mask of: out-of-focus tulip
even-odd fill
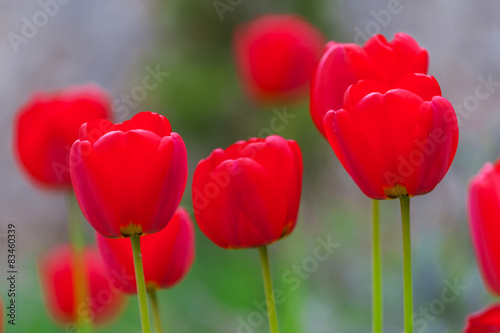
[[[239,27],[236,31],[234,37],[234,51],[237,65],[242,83],[249,97],[259,103],[281,100],[287,101],[303,97],[307,92],[312,75],[321,56],[325,39],[316,28],[299,16],[293,15],[267,15],[258,18],[247,24]]]
[[[173,216],[180,202],[187,180],[187,157],[185,145],[181,137],[172,131],[168,120],[163,116],[149,112],[143,112],[120,124],[113,124],[106,120],[91,121],[83,125],[80,131],[80,138],[71,147],[70,166],[71,177],[76,197],[84,215],[97,232],[106,237],[117,237],[147,234],[157,232],[164,228]]]
[[[428,54],[426,50],[420,47],[416,41],[408,35],[403,33],[397,33],[392,42],[388,42],[382,35],[376,35],[370,38],[363,47],[353,44],[345,44],[333,42],[328,43],[324,53],[317,67],[311,83],[311,90],[310,111],[314,122],[322,134],[326,136],[323,121],[325,114],[329,111],[343,108],[345,92],[349,86],[361,80],[373,80],[392,88],[401,88],[401,81],[406,80],[406,76],[416,73],[426,74],[428,67]]]
[[[29,99],[20,109],[15,120],[15,151],[22,166],[33,181],[48,188],[71,188],[71,183],[69,171],[69,155],[71,146],[78,137],[79,130],[82,124],[96,118],[109,118],[111,114],[111,103],[107,93],[94,84],[74,86],[52,93],[36,92]]]
[[[470,230],[473,244],[481,273],[484,281],[489,290],[496,295],[500,297],[500,188],[500,160],[494,164],[488,162],[473,179],[470,184],[468,201],[470,222]]]
[[[248,141],[240,141],[223,150],[215,149],[208,158],[200,161],[195,171],[193,181],[193,205],[197,222],[201,230],[215,243],[224,248],[238,248],[259,247],[279,240],[292,232],[296,223],[301,192],[302,174],[302,159],[300,149],[296,142],[275,135],[262,139],[253,138]]]
[[[471,315],[467,317],[466,321],[466,325],[462,333],[495,333],[500,332],[500,304],[494,304],[489,307]]]
[[[73,323],[77,321],[78,311],[84,311],[88,313],[79,313],[89,318],[93,324],[98,324],[115,318],[123,307],[125,300],[124,295],[116,289],[115,284],[110,277],[97,249],[89,247],[84,250],[84,267],[88,293],[88,298],[85,305],[75,304],[74,275],[74,253],[69,245],[61,245],[54,248],[41,259],[39,267],[46,304],[49,312],[55,320],[61,324]]]
[[[179,208],[172,219],[164,229],[154,234],[143,236],[141,239],[141,250],[143,261],[146,284],[148,288],[168,288],[173,286],[180,282],[188,272],[192,265],[195,255],[195,242],[194,227],[189,215],[185,209]],[[129,240],[124,238],[118,239],[106,238],[97,233],[97,242],[102,256],[109,270],[123,271],[129,276],[134,276],[134,267],[131,244]],[[119,288],[128,293],[137,293],[137,288],[135,278],[128,283],[118,285]]]
[[[388,87],[375,81],[360,81],[357,85],[352,85],[346,93],[344,108],[336,111],[329,111],[324,118],[324,127],[329,141],[341,163],[365,195],[374,199],[384,199],[425,194],[433,190],[446,174],[454,158],[458,143],[458,128],[456,116],[452,105],[442,95],[435,78],[421,74],[414,74],[401,83],[406,89],[392,89],[387,91]]]

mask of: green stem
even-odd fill
[[[137,284],[137,289],[141,322],[142,324],[142,333],[151,333],[151,328],[148,307],[146,287],[142,259],[140,239],[140,236],[135,235],[130,237],[132,246],[134,265]]]
[[[78,203],[73,193],[68,196],[68,208],[69,236],[73,254],[73,269],[74,275],[73,282],[74,298],[76,313],[76,323],[82,333],[88,333],[92,332],[92,325],[91,320],[88,315],[89,313],[87,298],[88,294],[88,282],[86,278],[84,252],[85,241],[84,238],[83,222],[80,216]]]
[[[155,330],[156,333],[161,333],[163,332],[160,314],[158,301],[157,296],[157,292],[156,288],[151,288],[147,290],[150,297],[152,305],[153,317],[154,322]]]
[[[373,245],[372,254],[373,265],[372,268],[372,308],[372,317],[373,333],[383,333],[383,311],[382,276],[382,272],[380,238],[380,223],[379,200],[372,200],[373,227],[372,234],[373,232],[372,247]]]
[[[413,302],[412,279],[411,254],[411,241],[410,218],[410,198],[405,196],[400,198],[402,224],[403,244],[404,274],[404,321],[405,333],[413,333]]]
[[[278,319],[277,317],[276,304],[274,294],[272,281],[269,264],[267,246],[263,246],[259,248],[260,256],[264,282],[268,313],[270,329],[270,333],[279,333]]]

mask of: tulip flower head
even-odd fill
[[[34,182],[47,188],[56,188],[71,189],[71,183],[69,171],[69,152],[73,143],[78,137],[79,130],[82,124],[96,118],[111,118],[111,103],[108,94],[96,85],[90,84],[70,87],[53,93],[36,92],[29,99],[20,109],[16,117],[14,138],[16,154],[24,170]]]
[[[422,195],[433,190],[446,174],[454,158],[458,143],[458,128],[456,116],[453,107],[442,95],[436,80],[432,77],[421,74],[413,74],[405,79],[401,84],[404,88],[386,90],[388,86],[374,81],[364,80],[350,87],[346,93],[343,109],[328,112],[324,118],[324,126],[328,140],[341,163],[364,194],[373,199],[387,199],[408,196]]]
[[[195,243],[194,226],[187,211],[183,208],[179,208],[172,219],[164,229],[159,232],[141,237],[141,244],[145,278],[148,289],[152,288],[159,289],[172,287],[181,281],[191,268],[195,255]],[[124,238],[118,239],[107,238],[97,234],[97,242],[102,256],[109,270],[123,272],[128,276],[134,276],[134,266],[130,241]],[[138,293],[135,278],[124,284],[116,285],[123,291],[131,294]]]
[[[428,54],[426,50],[420,47],[412,37],[403,33],[397,33],[392,42],[388,42],[383,35],[375,35],[368,40],[363,47],[353,44],[345,44],[334,42],[329,42],[312,78],[311,89],[310,110],[313,121],[322,134],[326,137],[323,119],[326,113],[331,110],[343,109],[345,92],[349,86],[361,80],[368,80],[375,81],[390,88],[402,88],[402,84],[407,80],[407,76],[416,73],[426,74],[428,67]]]
[[[125,237],[153,233],[162,230],[170,220],[179,204],[187,181],[187,154],[183,139],[176,133],[172,132],[169,122],[164,116],[149,112],[143,112],[120,124],[114,124],[105,120],[91,121],[81,126],[79,139],[71,147],[70,166],[71,177],[76,197],[84,216],[97,232],[106,237]]]
[[[471,181],[469,189],[468,201],[471,238],[480,270],[484,281],[489,290],[495,295],[500,296],[500,224],[498,223],[500,219],[500,160],[493,164],[488,162]]]
[[[262,139],[253,138],[247,141],[240,141],[223,150],[215,149],[208,158],[200,161],[195,171],[193,181],[193,204],[196,220],[201,230],[215,243],[224,248],[241,248],[258,247],[275,242],[291,233],[295,227],[298,211],[301,192],[302,174],[302,159],[300,149],[296,142],[275,135]]]
[[[81,304],[75,304],[74,275],[74,253],[69,245],[62,245],[54,248],[41,259],[39,266],[41,280],[47,308],[53,319],[62,325],[77,322],[77,311],[81,311]],[[120,313],[125,301],[124,295],[117,291],[107,272],[106,268],[97,250],[93,248],[89,247],[84,250],[84,265],[86,281],[89,293],[86,305],[88,311],[88,315],[93,324],[99,324],[110,320],[114,318]]]
[[[278,100],[292,100],[304,95],[307,91],[310,80],[321,55],[324,43],[324,37],[316,28],[299,16],[293,15],[264,15],[245,25],[241,26],[236,30],[234,38],[235,55],[237,65],[242,83],[249,97],[259,103],[263,103]]]

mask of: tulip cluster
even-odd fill
[[[187,180],[187,153],[182,137],[172,131],[168,119],[157,114],[144,112],[121,124],[114,124],[108,120],[110,116],[110,103],[106,93],[95,85],[75,86],[52,94],[36,94],[22,107],[16,120],[16,152],[23,167],[36,182],[46,187],[73,190],[84,216],[98,233],[97,237],[100,253],[93,249],[83,247],[81,228],[75,218],[74,205],[70,206],[70,226],[71,244],[57,247],[44,257],[39,267],[48,310],[56,321],[62,324],[74,323],[82,330],[116,316],[124,300],[123,292],[145,296],[145,279],[153,302],[157,330],[161,325],[156,300],[155,289],[173,287],[186,275],[194,261],[194,228],[187,211],[178,208]],[[123,284],[114,282],[117,274],[132,276],[138,270],[137,278]],[[120,237],[130,237],[137,246],[133,253],[129,243]],[[148,312],[143,297],[141,303],[141,316]],[[138,236],[152,234],[144,237],[142,254]],[[146,270],[142,272],[143,256]],[[143,330],[149,332],[149,323]]]
[[[85,333],[85,328],[115,318],[123,306],[126,294],[137,294],[143,332],[151,332],[148,301],[152,303],[155,331],[162,332],[156,292],[176,285],[187,275],[195,259],[195,229],[188,212],[179,206],[188,180],[187,150],[182,137],[173,131],[167,117],[151,112],[142,112],[122,123],[112,123],[110,99],[105,91],[95,85],[74,86],[52,94],[37,93],[20,109],[15,125],[15,150],[22,167],[35,182],[45,187],[63,189],[76,200],[70,212],[71,244],[56,247],[42,258],[39,268],[47,306],[54,320],[64,325],[73,322]],[[267,15],[240,27],[235,31],[234,50],[237,68],[247,95],[257,103],[281,100],[292,101],[304,95],[310,85],[310,113],[317,128],[330,144],[339,161],[363,193],[374,201],[373,248],[373,333],[382,333],[382,303],[378,200],[400,198],[402,219],[405,299],[405,333],[413,332],[409,198],[431,192],[443,179],[451,166],[458,146],[458,126],[454,108],[443,96],[435,77],[427,75],[429,53],[408,35],[399,32],[390,43],[381,35],[372,36],[363,46],[330,42],[324,47],[323,35],[303,18],[293,15]],[[301,149],[295,141],[272,135],[237,142],[224,149],[218,148],[197,164],[192,181],[192,203],[197,226],[212,242],[224,249],[257,249],[260,255],[270,328],[271,333],[279,331],[267,246],[287,237],[296,227],[301,197],[303,168]],[[488,164],[472,182],[469,200],[472,238],[486,284],[494,294],[500,295],[500,251],[497,222],[500,218],[500,165]],[[495,305],[469,318],[466,333],[484,333],[500,330],[500,305]],[[97,249],[84,245],[82,228],[74,219],[76,206],[96,232]],[[126,275],[125,283],[115,283],[116,274]]]

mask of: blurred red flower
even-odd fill
[[[462,333],[495,333],[500,332],[500,304],[493,304],[487,308],[468,316],[466,320],[466,325]]]
[[[183,208],[179,208],[172,219],[164,229],[154,234],[143,236],[141,240],[141,251],[143,260],[145,279],[148,288],[169,288],[181,281],[191,268],[195,255],[195,241],[194,226],[187,211]],[[119,284],[119,288],[128,293],[137,293],[132,250],[130,241],[126,238],[116,239],[106,238],[97,233],[97,242],[102,256],[109,270],[123,271],[129,276],[134,277],[128,284]]]
[[[328,112],[324,118],[324,126],[328,140],[343,166],[366,196],[375,199],[385,199],[408,195],[413,196],[428,193],[441,181],[447,172],[454,158],[458,143],[458,126],[453,106],[442,96],[438,83],[433,77],[420,74],[412,74],[400,82],[401,89],[388,89],[389,87],[376,81],[363,80],[347,89],[344,109]]]
[[[493,164],[488,162],[471,181],[469,189],[468,202],[471,238],[475,251],[479,267],[486,285],[493,294],[500,296],[500,188],[500,160]]]
[[[311,87],[310,112],[315,124],[322,134],[326,136],[323,121],[325,114],[331,110],[340,110],[343,106],[345,92],[349,86],[356,83],[360,80],[373,80],[392,88],[401,88],[401,81],[406,81],[406,76],[416,73],[426,74],[428,67],[428,54],[426,50],[420,47],[412,37],[403,33],[397,33],[392,42],[388,42],[383,35],[375,35],[368,40],[363,47],[353,44],[346,44],[334,42],[329,42],[312,78]]]
[[[52,317],[60,324],[75,323],[77,319],[77,311],[82,311],[82,304],[76,304],[74,286],[74,257],[72,248],[68,245],[61,245],[55,247],[41,259],[39,266],[43,290],[47,308]],[[114,281],[110,276],[96,248],[87,247],[83,252],[85,273],[88,290],[88,298],[85,304],[87,308],[89,319],[94,325],[116,318],[125,303],[125,297],[114,285]]]
[[[179,204],[187,182],[187,155],[185,145],[181,137],[172,131],[168,120],[163,116],[149,112],[143,112],[120,124],[114,124],[104,119],[88,122],[81,127],[79,139],[72,146],[70,160],[70,171],[75,194],[84,215],[97,232],[106,237],[117,237],[148,234],[162,230],[170,220]]]
[[[20,109],[15,120],[14,138],[16,154],[24,170],[38,184],[50,188],[64,188],[71,189],[71,183],[69,171],[69,152],[72,144],[78,137],[79,130],[82,124],[95,118],[111,118],[111,104],[110,99],[106,92],[94,84],[86,85],[69,87],[65,89],[51,93],[38,92],[33,94]]]
[[[253,138],[247,141],[240,141],[223,150],[215,149],[208,158],[200,161],[194,173],[193,184],[193,205],[197,222],[203,232],[215,243],[224,248],[240,248],[257,247],[272,243],[290,234],[295,227],[298,211],[301,192],[302,174],[302,159],[300,149],[296,142],[275,135],[262,139]]]
[[[302,97],[307,93],[308,85],[322,52],[325,40],[320,31],[302,18],[296,15],[285,15],[265,15],[237,28],[234,35],[234,53],[242,84],[250,98],[259,103],[281,100],[287,101]]]

